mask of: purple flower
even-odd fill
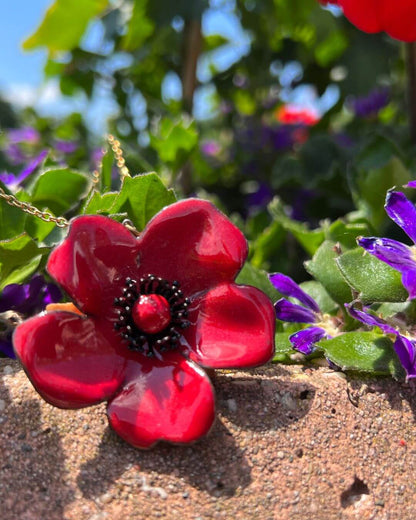
[[[221,148],[218,142],[214,140],[205,140],[201,145],[201,150],[203,154],[209,157],[213,157],[217,156],[220,152]]]
[[[64,154],[71,154],[76,151],[79,146],[78,142],[66,140],[57,140],[56,142],[55,140],[54,148],[58,151]]]
[[[18,143],[24,142],[29,143],[37,143],[40,139],[40,134],[35,128],[31,127],[22,127],[24,128],[9,129],[7,133],[7,138],[9,142],[13,144]]]
[[[4,172],[0,173],[0,181],[7,186],[12,188],[16,187],[22,183],[26,178],[34,172],[37,167],[41,164],[48,154],[48,150],[43,150],[40,154],[33,158],[21,172],[18,176]]]
[[[272,200],[273,196],[273,192],[269,185],[261,181],[258,185],[257,190],[252,192],[247,195],[246,200],[246,205],[249,210],[249,214],[253,210],[261,209],[266,207],[268,203]]]
[[[10,162],[10,163],[15,165],[23,163],[27,158],[25,154],[23,153],[18,144],[9,144],[4,150],[4,152]]]
[[[368,252],[397,270],[402,274],[402,282],[409,295],[409,299],[416,298],[416,253],[414,248],[392,239],[372,237],[362,237],[358,239],[358,244]],[[401,227],[414,243],[416,243],[416,208],[406,197],[403,193],[394,191],[388,191],[386,198],[385,209],[388,215],[395,223]]]
[[[377,88],[370,92],[368,95],[351,99],[350,104],[351,108],[358,117],[365,118],[371,117],[377,115],[377,113],[389,103],[390,99],[390,93],[388,88]]]
[[[329,338],[338,333],[331,317],[323,315],[316,301],[306,293],[289,277],[280,273],[269,275],[270,281],[277,290],[286,297],[292,297],[299,301],[302,305],[293,303],[285,298],[279,299],[274,305],[277,318],[283,321],[299,323],[317,324],[301,330],[291,335],[289,339],[295,349],[306,355],[311,354],[315,349],[315,343],[324,338]]]
[[[48,304],[58,302],[62,299],[62,294],[59,288],[53,283],[47,283],[42,275],[34,275],[28,284],[10,284],[4,287],[0,295],[0,353],[13,358],[15,357],[13,351],[11,337],[15,326],[21,321],[22,317],[28,317],[43,311]]]
[[[415,339],[406,336],[402,334],[394,327],[388,324],[386,321],[379,317],[369,313],[368,309],[361,311],[354,308],[352,304],[345,304],[346,307],[352,317],[368,326],[380,328],[384,334],[391,334],[395,336],[394,348],[399,360],[406,372],[406,380],[416,377],[416,343]]]

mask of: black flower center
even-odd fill
[[[177,281],[170,282],[154,275],[149,274],[137,281],[127,277],[122,295],[114,300],[118,320],[114,324],[114,329],[118,331],[123,340],[126,341],[130,350],[139,352],[149,357],[174,349],[178,346],[181,334],[180,330],[187,328],[191,324],[187,319],[190,301],[183,294]]]

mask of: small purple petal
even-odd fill
[[[285,296],[290,297],[294,297],[310,309],[316,312],[320,312],[319,307],[313,298],[306,293],[289,277],[280,273],[277,273],[269,275],[269,279],[272,284],[279,292]]]
[[[385,210],[390,218],[405,231],[408,236],[416,243],[416,208],[414,205],[403,193],[394,191],[389,191],[386,196]]]
[[[402,335],[398,334],[395,341],[394,346],[397,355],[402,365],[405,370],[407,375],[406,379],[412,378],[416,377],[416,349],[415,342],[410,340]]]
[[[61,301],[62,299],[62,293],[58,286],[52,283],[48,283],[46,286],[44,293],[43,302],[42,308],[51,303],[56,303]]]
[[[409,294],[409,300],[412,299],[416,298],[416,269],[410,269],[402,272],[402,283],[405,288]]]
[[[64,154],[70,154],[76,151],[79,146],[78,142],[73,141],[57,140],[54,145],[55,149],[60,152]]]
[[[291,335],[289,339],[293,346],[293,348],[306,355],[311,354],[315,349],[315,344],[323,338],[328,337],[326,331],[319,327],[310,327],[305,329],[301,330],[296,333]]]
[[[19,175],[16,179],[17,183],[18,184],[19,184],[35,171],[35,169],[41,164],[48,154],[48,150],[43,150],[39,155],[32,159],[29,163]]]
[[[14,310],[21,305],[24,301],[26,297],[26,292],[24,286],[17,284],[10,284],[5,286],[3,290],[0,295],[0,312],[4,312],[8,310]]]
[[[261,182],[258,187],[257,191],[251,193],[247,196],[246,200],[246,204],[250,209],[257,208],[265,208],[270,201],[272,200],[273,196],[273,192],[269,186],[265,183]]]
[[[277,318],[283,321],[299,323],[314,323],[317,321],[314,313],[308,309],[296,304],[292,303],[287,300],[283,298],[276,302],[274,306],[275,308]]]
[[[1,173],[0,174],[0,180],[4,185],[9,186],[16,184],[16,176],[13,174],[5,171]]]
[[[412,180],[414,181],[411,181],[404,186],[404,187],[411,188],[416,188],[416,180]]]
[[[18,143],[23,142],[34,143],[38,142],[40,138],[40,134],[35,128],[31,127],[23,127],[25,128],[12,129],[8,130],[7,135],[8,141],[11,143]]]
[[[409,270],[416,270],[416,262],[412,251],[410,247],[395,240],[385,238],[367,237],[358,238],[358,244],[368,252],[400,272],[405,272]]]
[[[389,325],[381,318],[368,313],[368,312],[361,311],[355,308],[349,304],[345,304],[345,306],[352,317],[357,320],[367,325],[379,327],[385,334],[398,334],[395,328]]]
[[[12,341],[10,340],[4,340],[0,339],[0,353],[10,358],[11,358],[15,359],[16,357],[13,348]]]

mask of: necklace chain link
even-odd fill
[[[0,196],[5,202],[11,206],[17,207],[26,213],[37,217],[46,222],[53,222],[57,227],[64,228],[69,226],[69,222],[66,218],[61,216],[57,217],[47,211],[42,211],[29,203],[18,200],[13,194],[7,194],[0,186]],[[120,143],[113,135],[109,134],[106,139],[110,145],[115,157],[117,166],[122,180],[130,175],[129,171],[126,165]],[[97,184],[100,179],[100,174],[99,170],[103,164],[100,163],[99,168],[95,169],[92,174],[92,180],[93,184]]]

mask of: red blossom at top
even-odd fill
[[[247,256],[247,243],[241,232],[208,201],[188,199],[167,207],[153,218],[137,239],[123,225],[103,216],[83,216],[73,219],[67,238],[52,253],[48,262],[48,272],[76,303],[78,313],[60,310],[43,313],[18,326],[14,335],[15,350],[35,388],[50,403],[61,408],[80,408],[107,400],[109,423],[121,437],[136,447],[148,448],[160,440],[178,443],[194,441],[209,431],[215,416],[214,394],[209,378],[199,366],[214,368],[253,367],[267,362],[273,354],[275,316],[272,304],[262,292],[251,286],[237,285],[234,281]]]
[[[334,4],[341,7],[346,17],[357,27],[364,32],[373,33],[384,31],[394,38],[400,40],[409,42],[416,41],[416,4],[415,0],[319,0],[323,5]]]

